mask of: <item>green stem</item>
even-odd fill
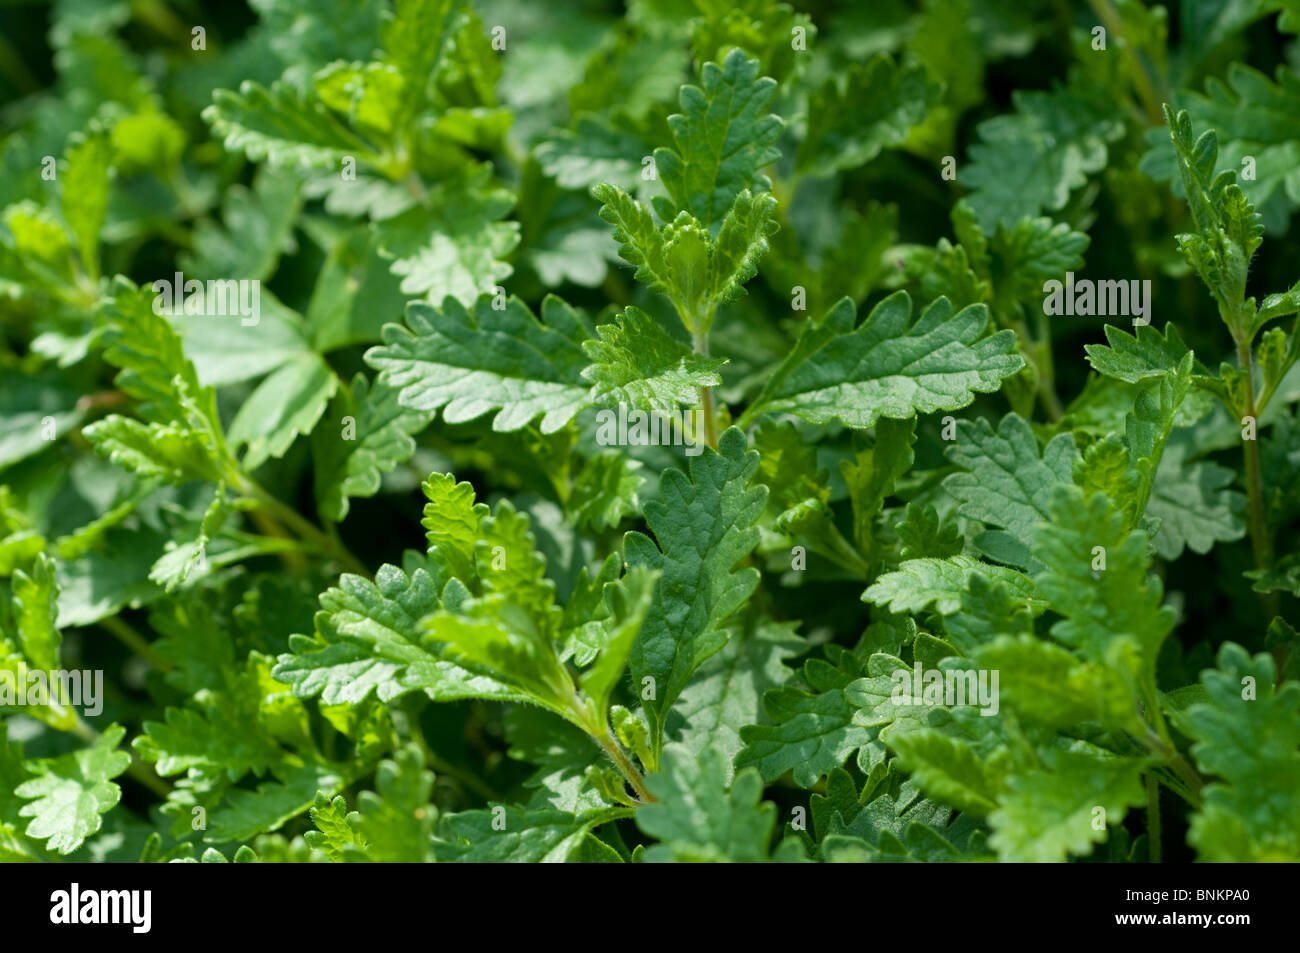
[[[131,760],[126,773],[161,798],[167,799],[172,791],[171,786],[139,759],[134,752],[130,752]],[[78,716],[72,727],[71,732],[89,744],[94,746],[102,735]]]
[[[628,757],[607,727],[602,734],[593,733],[592,736],[600,746],[611,759],[643,803],[653,802],[657,800],[646,788],[643,777]]]
[[[1091,6],[1110,36],[1123,41],[1121,45],[1130,64],[1138,95],[1153,126],[1159,126],[1164,124],[1159,98],[1144,66],[1138,57],[1137,52],[1133,44],[1124,37],[1123,21],[1110,0],[1089,0]]]
[[[304,540],[313,544],[339,561],[347,571],[366,576],[370,574],[368,567],[352,554],[340,540],[334,539],[303,517],[295,510],[281,502],[252,480],[244,479],[240,491]]]
[[[1159,802],[1159,787],[1153,774],[1148,773],[1145,778],[1147,801],[1148,841],[1148,855],[1151,863],[1162,863],[1162,843],[1161,818]]]
[[[435,753],[429,746],[418,728],[411,733],[413,739],[421,751],[427,765],[435,774],[452,778],[489,801],[504,801],[503,797],[484,781],[458,767]]]
[[[711,387],[704,386],[700,387],[700,410],[704,418],[706,438],[710,446],[716,450],[718,446],[718,437],[714,399]],[[709,354],[707,333],[696,331],[692,337],[695,352],[705,356]]]
[[[156,654],[148,641],[130,625],[118,616],[110,616],[98,621],[98,625],[107,630],[135,654],[145,659],[154,669],[164,672],[172,671],[172,664]]]

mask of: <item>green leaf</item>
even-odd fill
[[[766,192],[771,184],[759,171],[780,156],[775,144],[784,127],[779,117],[765,112],[777,85],[771,78],[759,76],[761,65],[734,48],[721,64],[705,63],[701,71],[702,86],[683,85],[680,95],[681,113],[667,118],[677,149],[659,148],[653,153],[659,176],[671,200],[656,199],[656,211],[662,220],[671,221],[678,212],[688,212],[714,235],[741,191]]]
[[[1220,159],[1224,169],[1242,170],[1245,156],[1252,159],[1253,177],[1239,183],[1252,205],[1261,210],[1269,233],[1283,233],[1290,217],[1300,203],[1300,174],[1296,173],[1300,155],[1300,124],[1295,120],[1300,103],[1300,77],[1292,68],[1277,66],[1274,83],[1265,74],[1242,62],[1227,63],[1224,81],[1214,76],[1206,81],[1206,94],[1188,90],[1177,98],[1195,124],[1215,129],[1222,143]],[[1139,167],[1160,182],[1178,178],[1174,148],[1170,148],[1169,138],[1152,129],[1147,138],[1150,149]]]
[[[31,818],[24,831],[28,836],[46,841],[49,849],[64,855],[72,853],[89,837],[101,829],[103,815],[116,806],[121,797],[121,789],[110,780],[125,772],[130,763],[130,754],[116,750],[125,734],[125,729],[119,725],[111,725],[87,748],[53,758],[25,762],[27,769],[37,776],[23,782],[14,790],[17,796],[29,802],[20,809],[19,815]]]
[[[144,733],[135,739],[133,746],[143,760],[154,763],[159,775],[166,776],[194,770],[215,775],[224,771],[232,781],[250,772],[261,775],[280,759],[283,752],[271,739],[265,736],[256,720],[247,716],[248,710],[237,711],[229,710],[203,713],[190,708],[167,708],[163,721],[144,721]]]
[[[467,583],[475,577],[475,547],[482,534],[482,522],[490,513],[486,504],[477,503],[473,486],[467,482],[457,482],[451,474],[432,473],[421,487],[428,501],[424,506],[422,524],[425,528],[430,553],[436,554],[440,562],[449,568],[453,576]]]
[[[896,570],[881,575],[862,595],[863,601],[886,607],[893,613],[913,613],[922,611],[933,603],[935,611],[947,615],[957,611],[961,605],[962,595],[971,584],[972,577],[978,575],[996,583],[1003,583],[1020,603],[1031,603],[1037,596],[1034,584],[1027,576],[1015,570],[982,562],[964,553],[942,559],[924,558],[904,561]]]
[[[628,566],[642,565],[662,571],[655,595],[629,659],[633,680],[645,702],[654,749],[661,747],[665,716],[697,667],[727,641],[722,623],[747,600],[760,580],[754,567],[734,568],[756,545],[760,534],[753,526],[766,501],[766,487],[749,485],[758,467],[758,454],[747,449],[746,437],[733,427],[722,435],[717,452],[707,449],[689,462],[689,477],[678,470],[667,470],[661,478],[658,497],[645,505],[646,522],[658,543],[635,531],[623,537]],[[646,699],[646,679],[653,688],[653,698]]]
[[[1122,137],[1125,126],[1116,114],[1109,96],[1103,90],[1065,87],[1046,92],[1017,90],[1012,93],[1013,112],[982,121],[977,130],[979,141],[968,149],[969,160],[960,174],[961,181],[972,191],[968,198],[985,233],[992,233],[998,223],[1011,227],[1022,218],[1062,209],[1073,191],[1086,184],[1088,176],[1104,170],[1108,157],[1108,144]]]
[[[865,673],[865,664],[853,654],[836,645],[827,660],[813,659],[803,665],[802,680],[812,692],[792,685],[769,691],[763,696],[763,709],[774,724],[746,726],[739,732],[746,746],[735,758],[736,769],[756,766],[765,782],[771,782],[792,770],[795,782],[804,788],[811,788],[823,775],[842,766],[848,757],[874,740],[876,731],[852,724],[854,709],[845,696],[843,688]]]
[[[1192,705],[1184,712],[1187,729],[1195,741],[1191,750],[1201,770],[1217,779],[1203,789],[1204,805],[1193,817],[1189,837],[1201,860],[1212,862],[1293,862],[1300,857],[1300,830],[1294,822],[1300,812],[1300,684],[1292,681],[1276,685],[1274,660],[1264,653],[1251,657],[1238,644],[1226,643],[1219,650],[1216,669],[1208,669],[1200,676],[1207,696],[1204,702]]]
[[[495,805],[488,809],[462,812],[445,816],[434,854],[442,861],[468,863],[527,863],[564,862],[579,849],[592,828],[632,815],[630,809],[606,808],[572,813],[554,810],[533,810],[510,805]]]
[[[579,528],[588,527],[599,532],[616,526],[627,516],[641,512],[641,503],[639,492],[645,480],[637,472],[640,466],[637,461],[631,460],[618,450],[607,450],[588,459],[575,479],[565,508]]]
[[[438,74],[439,65],[460,18],[461,4],[458,0],[397,0],[389,20],[383,26],[385,58],[406,82],[395,126],[401,130],[427,107],[429,81]]]
[[[1180,249],[1219,301],[1221,313],[1231,328],[1243,326],[1254,315],[1241,313],[1249,262],[1262,241],[1263,228],[1259,216],[1236,182],[1235,172],[1229,171],[1214,174],[1218,151],[1217,136],[1209,129],[1194,141],[1191,120],[1185,110],[1176,113],[1166,104],[1165,111],[1188,204],[1198,233],[1178,236]]]
[[[580,347],[588,332],[575,312],[557,297],[547,296],[542,305],[542,324],[518,298],[509,298],[504,309],[496,309],[490,296],[478,298],[471,312],[453,298],[445,299],[439,309],[418,300],[407,305],[406,326],[385,325],[383,346],[368,350],[365,360],[380,373],[378,385],[397,389],[401,406],[420,411],[441,411],[448,423],[463,423],[495,410],[493,430],[505,432],[521,429],[540,415],[542,433],[551,434],[565,425],[587,404],[588,388],[581,375],[587,363]]]
[[[18,644],[32,668],[51,673],[60,668],[60,651],[62,637],[56,625],[58,587],[54,577],[55,565],[51,558],[41,553],[33,564],[30,575],[20,570],[15,570],[11,581],[12,597],[12,619],[18,635]]]
[[[596,660],[581,675],[580,684],[599,717],[599,724],[606,724],[610,697],[626,668],[628,656],[649,608],[657,581],[656,573],[641,566],[632,566],[620,581],[607,585],[604,590],[611,614],[605,625],[607,634]]]
[[[433,831],[438,815],[437,809],[430,801],[435,777],[424,768],[423,756],[413,743],[396,750],[392,759],[381,761],[375,775],[375,791],[363,791],[358,798],[358,818],[355,823],[356,833],[366,841],[365,857],[373,862],[394,863],[426,862],[433,859]]]
[[[1097,721],[1110,728],[1138,733],[1144,730],[1130,688],[1115,670],[1082,661],[1065,649],[1028,633],[1015,636],[1003,635],[976,650],[975,657],[982,668],[999,672],[999,692],[1004,704],[1025,718],[1058,729],[1065,729],[1089,721]]]
[[[104,131],[96,129],[76,142],[67,152],[67,168],[63,176],[62,207],[64,218],[75,239],[82,265],[92,280],[99,280],[99,239],[107,212],[109,193],[109,169],[111,161],[109,138]]]
[[[283,304],[267,288],[260,288],[257,324],[244,324],[245,318],[226,308],[227,314],[212,313],[205,309],[213,306],[205,302],[203,307],[193,313],[172,313],[167,316],[170,324],[180,336],[185,355],[193,364],[202,385],[216,387],[253,379],[275,370],[296,359],[302,359],[314,353],[301,316]]]
[[[900,760],[900,766],[911,773],[913,780],[930,796],[975,817],[985,817],[995,808],[997,798],[1003,788],[1008,758],[1003,754],[990,758],[981,758],[971,745],[938,731],[908,722],[900,722],[883,732],[882,736]]]
[[[705,861],[710,862],[753,862],[767,860],[775,816],[775,806],[761,803],[762,781],[754,769],[738,772],[728,788],[725,763],[719,752],[708,748],[697,757],[671,745],[663,750],[661,770],[647,778],[647,786],[659,801],[642,806],[635,815],[638,828],[661,842],[647,849],[644,855],[649,862]]]
[[[918,63],[905,66],[897,65],[888,55],[878,54],[863,64],[851,64],[844,79],[832,74],[809,97],[807,130],[796,154],[796,169],[805,174],[822,176],[853,169],[870,162],[883,149],[898,145],[906,139],[912,128],[923,122],[929,109],[938,102],[942,86],[932,81],[926,68]]]
[[[1000,796],[997,810],[988,817],[993,831],[989,841],[1003,862],[1062,862],[1070,855],[1085,855],[1107,838],[1110,825],[1120,825],[1128,808],[1144,801],[1141,777],[1144,766],[1142,760],[1059,750],[1047,752],[1047,770],[1037,770],[1013,775],[1006,780],[1008,791]],[[1096,817],[1105,819],[1100,831],[1093,825]]]
[[[1183,447],[1175,452],[1165,452],[1155,478],[1146,512],[1150,518],[1159,520],[1159,528],[1152,540],[1157,553],[1168,562],[1179,558],[1186,547],[1199,554],[1208,553],[1218,542],[1231,542],[1245,537],[1246,527],[1242,516],[1246,503],[1246,495],[1229,488],[1235,478],[1235,472],[1210,461],[1186,462]]]
[[[536,146],[533,153],[545,173],[563,189],[587,189],[600,183],[609,183],[622,189],[633,190],[641,183],[641,157],[649,152],[640,138],[594,115],[580,117],[574,130],[561,130]]]
[[[311,445],[315,464],[314,485],[318,509],[323,516],[333,522],[340,522],[348,515],[350,498],[374,496],[381,488],[382,476],[412,457],[417,447],[411,435],[423,429],[432,420],[429,412],[406,409],[399,403],[399,390],[377,383],[372,386],[364,374],[357,373],[350,388],[341,387],[324,415],[321,425],[312,431]]]
[[[877,305],[855,330],[856,308],[847,297],[834,306],[820,324],[808,320],[792,353],[784,360],[739,422],[744,426],[762,412],[796,414],[816,424],[838,420],[853,428],[871,427],[881,417],[904,419],[923,413],[961,408],[974,401],[975,394],[996,391],[1003,380],[1023,367],[1023,360],[1015,351],[1015,332],[1004,330],[985,337],[989,314],[983,305],[974,305],[954,314],[951,304],[942,298],[930,305],[913,324],[910,297],[900,290]]]
[[[94,448],[117,465],[142,477],[175,484],[194,479],[218,482],[225,474],[211,458],[212,447],[199,433],[186,427],[153,423],[147,424],[118,415],[111,415],[86,427],[83,433]]]
[[[1124,656],[1133,649],[1152,667],[1159,649],[1174,623],[1174,610],[1162,605],[1163,588],[1159,578],[1148,574],[1150,563],[1148,538],[1144,532],[1128,529],[1123,515],[1104,494],[1097,493],[1085,499],[1079,487],[1063,486],[1055,489],[1052,502],[1052,524],[1040,526],[1033,535],[1033,554],[1046,568],[1034,578],[1040,594],[1062,618],[1052,626],[1052,636],[1078,650],[1088,661],[1132,670],[1137,664]],[[1104,555],[1104,569],[1093,568]]]
[[[324,704],[360,704],[373,692],[386,702],[412,691],[422,691],[436,702],[475,697],[518,701],[522,695],[492,679],[476,675],[424,647],[421,620],[439,608],[439,590],[446,580],[431,562],[405,572],[392,565],[381,566],[373,582],[345,573],[336,587],[323,592],[315,637],[291,636],[289,653],[281,655],[273,671],[274,677],[293,686],[295,695],[305,698],[320,695]]]
[[[1013,412],[1000,420],[996,432],[985,418],[958,421],[958,440],[948,448],[948,457],[964,471],[947,476],[943,485],[946,492],[962,502],[957,510],[964,516],[1001,529],[1005,533],[986,533],[976,538],[976,546],[988,556],[1027,570],[1034,565],[1025,541],[1036,525],[1049,519],[1050,503],[1055,487],[1072,483],[1072,467],[1079,456],[1072,433],[1057,434],[1040,452],[1038,442],[1027,422]]]
[[[254,470],[268,459],[282,457],[298,436],[311,433],[339,384],[337,377],[322,357],[311,353],[286,364],[265,379],[244,402],[230,427],[229,444],[235,450],[246,444],[243,465],[248,471]]]
[[[875,441],[870,449],[857,451],[853,460],[841,460],[840,470],[848,489],[852,509],[856,540],[861,548],[868,551],[874,542],[873,521],[884,505],[885,499],[892,493],[897,482],[912,466],[915,459],[914,446],[916,439],[916,420],[898,421],[883,418],[877,421],[875,428]]]
[[[666,417],[677,415],[681,405],[694,406],[700,400],[700,388],[716,386],[722,382],[717,372],[727,361],[697,354],[668,335],[655,319],[632,305],[618,314],[614,322],[596,326],[597,340],[583,341],[582,348],[592,364],[583,370],[583,376],[593,384],[588,400],[595,405],[624,404],[631,410],[649,411]]]
[[[676,745],[697,755],[709,748],[718,750],[730,766],[745,745],[740,734],[747,727],[766,723],[762,700],[766,692],[784,685],[792,675],[785,660],[806,650],[806,641],[794,634],[794,624],[761,620],[750,632],[744,626],[730,635],[724,648],[704,662],[695,673],[670,711],[666,724],[666,735]]]
[[[1084,349],[1093,368],[1105,375],[1132,383],[1160,377],[1177,368],[1180,362],[1189,351],[1174,323],[1169,322],[1163,335],[1150,325],[1139,326],[1133,334],[1110,325],[1105,326],[1104,331],[1109,346],[1093,344],[1085,345]]]
[[[391,272],[401,277],[401,292],[408,296],[422,296],[435,303],[452,296],[466,307],[472,306],[480,295],[494,293],[494,289],[512,274],[513,268],[505,260],[519,243],[519,227],[517,222],[501,221],[515,204],[515,196],[508,190],[490,185],[491,167],[485,164],[464,170],[429,190],[427,199],[396,216],[374,223],[380,252],[391,261]]]
[[[357,811],[348,812],[346,800],[340,795],[331,799],[319,790],[309,814],[317,830],[304,833],[304,840],[311,847],[322,852],[333,862],[345,861],[347,851],[358,848],[364,848],[364,842],[356,830],[356,825],[361,816]]]
[[[601,217],[615,226],[614,239],[620,243],[619,254],[637,268],[634,277],[670,298],[685,328],[694,335],[708,332],[718,305],[745,295],[744,285],[756,272],[758,262],[768,251],[768,237],[777,230],[774,198],[741,190],[726,213],[714,238],[705,226],[687,212],[680,213],[661,229],[655,227],[648,210],[617,187],[603,184],[592,189],[595,197],[602,202]]]
[[[105,313],[108,327],[104,334],[105,360],[122,369],[114,381],[120,389],[141,402],[138,411],[146,420],[166,426],[185,422],[189,427],[213,436],[220,433],[214,395],[210,388],[201,388],[194,366],[185,356],[181,340],[165,318],[155,311],[155,293],[147,287],[138,288],[125,279],[117,278]]]
[[[258,171],[251,190],[236,184],[224,194],[222,205],[222,225],[204,221],[195,226],[192,251],[179,255],[182,272],[191,277],[210,279],[266,280],[273,274],[282,252],[294,249],[293,232],[302,205],[299,177],[267,167]]]
[[[983,572],[975,571],[969,578],[968,589],[960,594],[960,611],[946,616],[942,624],[948,640],[959,652],[970,654],[997,636],[1018,633],[1032,633],[1035,619],[1047,606],[1032,593],[1026,597],[1018,592],[1016,587],[992,580]]]
[[[250,80],[243,80],[237,93],[226,89],[214,90],[212,104],[203,110],[203,118],[228,151],[245,153],[252,162],[265,161],[276,167],[288,169],[327,169],[337,172],[342,169],[344,158],[350,156],[358,161],[373,162],[378,158],[374,147],[349,129],[314,96],[281,82],[275,82],[268,88]]]
[[[208,828],[202,837],[206,843],[226,843],[252,840],[258,834],[275,830],[312,807],[319,792],[323,791],[329,796],[344,788],[345,780],[336,770],[327,765],[307,764],[287,770],[285,777],[258,785],[256,790],[238,789],[231,791],[224,803],[210,814]]]

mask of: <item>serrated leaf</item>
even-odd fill
[[[1150,325],[1139,326],[1133,334],[1110,325],[1105,326],[1104,331],[1109,346],[1093,344],[1084,345],[1091,366],[1102,374],[1132,383],[1159,377],[1177,368],[1180,362],[1189,351],[1175,325],[1171,321],[1166,327],[1163,335]]]
[[[1084,662],[1062,647],[1028,634],[1015,636],[1003,635],[976,650],[975,657],[982,668],[999,672],[999,691],[1004,703],[1024,718],[1063,730],[1089,720],[1117,729],[1139,732],[1144,728],[1130,689],[1114,670]]]
[[[46,841],[49,849],[67,856],[83,844],[86,838],[100,830],[103,815],[116,806],[121,797],[121,789],[110,780],[125,772],[130,763],[130,754],[116,750],[125,735],[125,728],[114,724],[102,733],[89,747],[54,758],[26,762],[27,769],[36,776],[20,784],[15,790],[16,795],[28,802],[19,811],[20,816],[31,818],[24,831],[28,836]]]
[[[649,152],[641,139],[596,116],[581,116],[573,130],[560,130],[534,148],[534,155],[547,175],[553,177],[559,186],[566,189],[586,189],[601,183],[609,183],[623,189],[634,190],[641,180],[642,157]]]
[[[982,121],[977,130],[979,141],[971,146],[961,179],[972,192],[968,198],[985,232],[992,233],[998,223],[1013,226],[1018,220],[1063,208],[1072,192],[1087,183],[1087,177],[1102,170],[1107,164],[1108,144],[1123,136],[1124,124],[1116,117],[1111,100],[1101,90],[1064,87],[1047,92],[1017,90],[1012,93],[1013,112]]]
[[[365,375],[357,373],[350,388],[340,388],[318,427],[312,431],[311,443],[316,467],[313,481],[318,507],[324,518],[340,523],[348,514],[351,498],[371,497],[379,492],[383,475],[411,458],[417,448],[412,436],[431,421],[432,413],[404,408],[398,400],[399,390],[379,384],[372,385]]]
[[[378,159],[375,149],[341,122],[314,96],[279,81],[266,88],[249,79],[240,83],[239,92],[220,88],[213,93],[213,103],[203,111],[203,118],[229,151],[243,151],[250,160],[288,169],[342,169],[345,156],[372,163]]]
[[[83,433],[94,448],[114,463],[144,478],[176,483],[197,479],[217,482],[223,478],[223,472],[211,458],[211,445],[193,430],[182,426],[145,423],[118,415],[111,415],[86,427]]]
[[[809,789],[825,774],[842,766],[849,756],[875,739],[875,731],[853,725],[852,718],[854,710],[842,690],[866,671],[862,661],[848,651],[839,651],[825,659],[812,659],[803,666],[802,679],[813,692],[792,685],[769,691],[763,696],[763,708],[773,725],[753,725],[742,728],[740,734],[746,746],[735,758],[736,769],[756,766],[765,782],[771,782],[791,770],[795,783]]]
[[[958,421],[958,439],[947,450],[949,458],[966,472],[955,473],[944,479],[944,490],[961,501],[960,514],[1006,531],[1010,538],[999,536],[996,547],[981,544],[987,537],[977,538],[977,545],[988,555],[1027,570],[1034,566],[1026,543],[1032,527],[1047,520],[1054,487],[1072,482],[1072,468],[1079,455],[1072,434],[1056,435],[1040,452],[1037,439],[1027,423],[1013,412],[1000,420],[996,432],[984,417],[973,422]]]
[[[446,701],[475,697],[517,700],[523,696],[491,679],[476,675],[424,648],[421,620],[438,608],[440,584],[445,582],[431,563],[407,573],[390,564],[381,567],[373,582],[347,573],[341,577],[337,588],[328,589],[322,596],[315,637],[293,636],[290,640],[290,653],[281,655],[273,672],[276,678],[292,685],[298,698],[320,696],[325,704],[360,704],[373,692],[386,702],[412,691],[422,691],[433,700]]]
[[[385,325],[383,346],[368,350],[365,360],[380,373],[378,384],[398,390],[401,405],[417,411],[441,411],[447,423],[463,423],[494,410],[493,429],[504,432],[521,429],[540,415],[542,433],[553,433],[568,423],[587,402],[588,388],[581,375],[587,361],[580,347],[588,332],[570,306],[549,295],[542,305],[542,324],[518,298],[509,298],[504,309],[494,309],[491,297],[483,296],[468,310],[453,298],[445,299],[439,309],[418,300],[407,305],[407,326]]]
[[[595,405],[624,405],[631,410],[648,411],[667,417],[679,414],[680,405],[694,406],[700,399],[699,388],[719,385],[721,380],[717,372],[727,361],[694,353],[690,348],[670,337],[650,315],[630,305],[618,314],[614,322],[596,326],[597,340],[583,341],[582,349],[592,363],[582,371],[583,377],[593,383],[588,400]]]
[[[1185,547],[1199,554],[1208,553],[1216,543],[1236,541],[1246,535],[1246,527],[1242,516],[1246,503],[1246,496],[1229,488],[1235,477],[1235,472],[1210,461],[1186,463],[1181,447],[1178,453],[1165,452],[1155,477],[1146,513],[1150,518],[1160,520],[1159,527],[1152,541],[1157,553],[1168,562],[1182,555]]]
[[[284,777],[257,785],[256,790],[238,789],[231,791],[222,805],[209,816],[209,825],[202,839],[208,843],[225,843],[251,840],[259,834],[278,829],[288,821],[309,810],[320,791],[332,796],[344,787],[345,781],[337,769],[322,764],[307,764],[287,770]]]
[[[878,54],[863,64],[852,64],[843,80],[835,75],[830,76],[809,97],[807,130],[796,154],[796,169],[808,175],[827,175],[855,168],[871,161],[883,149],[898,145],[907,137],[913,127],[923,123],[928,110],[938,101],[941,86],[931,80],[927,69],[922,64],[898,65],[887,55]]]
[[[750,631],[740,630],[730,636],[725,647],[702,664],[669,712],[665,730],[671,742],[697,755],[708,747],[720,751],[729,767],[744,746],[740,733],[747,727],[766,722],[762,701],[765,693],[786,683],[792,674],[785,660],[806,650],[806,642],[795,634],[793,624],[764,621]]]
[[[639,492],[645,480],[638,474],[639,464],[615,449],[600,453],[588,459],[574,481],[566,507],[578,527],[589,527],[599,532],[616,526],[627,516],[639,512],[641,507]]]
[[[988,817],[993,832],[988,843],[998,851],[999,860],[1022,862],[1062,862],[1070,855],[1085,855],[1108,836],[1107,827],[1121,823],[1128,808],[1145,800],[1141,780],[1143,762],[1139,760],[1057,750],[1050,753],[1049,770],[1039,770],[1013,775],[1007,779],[1008,791],[1000,796],[997,810]],[[1096,830],[1093,823],[1096,808],[1103,808],[1106,826]]]
[[[1250,657],[1242,647],[1229,642],[1220,648],[1216,668],[1207,670],[1200,675],[1207,699],[1186,709],[1184,721],[1195,742],[1191,751],[1202,771],[1218,779],[1204,788],[1204,806],[1192,818],[1189,837],[1201,860],[1215,862],[1293,861],[1300,856],[1300,801],[1296,798],[1300,787],[1300,685],[1293,681],[1276,686],[1274,661],[1265,653]]]
[[[744,190],[738,193],[722,219],[716,236],[688,212],[681,212],[661,229],[655,226],[648,210],[617,187],[601,183],[593,189],[593,195],[602,203],[601,218],[615,226],[614,239],[620,243],[619,254],[637,269],[633,277],[670,298],[685,328],[694,335],[708,332],[718,305],[745,295],[744,284],[756,273],[758,261],[768,252],[768,239],[777,229],[774,198]]]
[[[465,171],[429,189],[427,198],[402,213],[374,224],[381,254],[392,259],[391,270],[401,278],[401,291],[408,296],[418,295],[436,303],[450,296],[469,308],[482,294],[491,294],[514,270],[505,260],[519,243],[519,224],[502,220],[515,204],[515,196],[508,190],[490,185],[491,166],[485,165]]]
[[[364,842],[355,829],[355,825],[360,816],[356,811],[349,812],[346,800],[341,796],[336,796],[332,799],[323,792],[318,791],[309,813],[316,830],[304,833],[304,840],[311,847],[322,852],[333,862],[342,862],[345,858],[345,851],[350,848],[364,848]]]
[[[893,725],[881,735],[901,760],[901,767],[912,775],[916,783],[931,796],[972,816],[983,817],[993,810],[1004,783],[1005,758],[982,759],[971,746],[938,731],[908,723],[899,723],[909,725],[904,731]]]
[[[773,805],[761,804],[762,782],[756,770],[737,772],[729,787],[726,783],[726,766],[719,752],[708,748],[697,757],[671,745],[663,750],[660,771],[647,779],[647,785],[659,801],[641,807],[636,814],[637,826],[660,842],[645,851],[647,862],[714,861],[752,862],[766,860],[776,813]]]
[[[434,846],[438,860],[467,863],[515,863],[562,862],[569,859],[593,828],[632,814],[630,810],[622,808],[605,808],[572,813],[562,811],[524,809],[511,805],[497,805],[488,809],[462,812],[445,816],[441,833],[442,839]]]
[[[229,445],[235,450],[246,445],[243,461],[245,469],[254,470],[268,459],[282,457],[299,435],[310,434],[338,386],[338,378],[321,356],[311,353],[284,365],[264,380],[244,402],[232,423],[228,437]]]
[[[645,701],[654,748],[661,746],[664,717],[698,666],[723,646],[726,636],[721,623],[745,602],[758,583],[758,571],[750,567],[734,568],[758,543],[758,531],[752,525],[763,509],[767,488],[748,486],[758,467],[758,454],[748,450],[744,433],[732,427],[722,435],[717,452],[707,449],[689,462],[689,477],[678,470],[667,470],[661,479],[658,497],[645,505],[646,522],[658,543],[639,533],[627,533],[624,544],[627,563],[662,570],[654,598],[628,662],[637,686],[652,678],[654,698]]]
[[[992,392],[1023,366],[1023,360],[1015,351],[1015,332],[999,331],[985,337],[989,314],[983,305],[973,305],[955,314],[950,303],[942,298],[930,305],[914,323],[910,296],[900,291],[881,301],[855,330],[856,307],[847,297],[836,304],[819,324],[808,320],[792,353],[776,370],[765,387],[739,421],[745,425],[761,412],[796,414],[816,424],[839,420],[849,427],[867,428],[880,418],[905,419],[923,413],[961,408],[974,401],[976,393]]]
[[[1055,489],[1052,501],[1052,523],[1040,526],[1033,535],[1033,554],[1046,568],[1034,578],[1040,593],[1063,619],[1052,625],[1053,637],[1079,650],[1085,659],[1100,664],[1129,668],[1137,663],[1119,657],[1130,646],[1151,664],[1174,623],[1174,611],[1162,605],[1163,588],[1158,577],[1148,574],[1150,562],[1146,533],[1128,529],[1124,517],[1103,493],[1086,498],[1078,487],[1064,486]],[[1093,570],[1099,555],[1104,555],[1104,570]]]
[[[1033,581],[1016,570],[981,562],[963,553],[942,559],[924,558],[904,561],[896,570],[883,574],[863,593],[862,600],[886,607],[893,613],[913,613],[922,611],[933,603],[935,611],[947,615],[957,611],[961,605],[962,594],[969,588],[971,576],[980,575],[991,581],[1004,584],[1019,602],[1030,603],[1038,596]]]
[[[665,222],[675,218],[675,212],[688,212],[714,235],[741,191],[765,192],[771,185],[759,170],[780,157],[775,145],[784,127],[779,117],[764,112],[776,88],[775,80],[759,76],[760,62],[749,58],[739,49],[731,50],[721,64],[705,63],[701,71],[702,86],[683,85],[680,95],[681,113],[667,118],[677,149],[656,148],[654,156],[659,176],[672,201],[656,202],[656,210]]]

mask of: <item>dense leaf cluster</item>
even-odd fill
[[[239,5],[61,1],[6,11],[0,57],[0,571],[0,859],[190,861],[1300,861],[1300,550],[1299,246],[1290,227],[1300,202],[1300,12],[1288,2],[967,0],[870,3],[636,0],[623,5],[487,0],[255,0]],[[1150,309],[1049,308],[1045,293],[1121,281]],[[77,698],[53,687],[69,672],[84,676]]]

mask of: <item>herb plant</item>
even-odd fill
[[[281,861],[1300,861],[1300,688],[1296,644],[1300,502],[1300,247],[1290,227],[1300,199],[1300,14],[1293,2],[979,0],[865,3],[663,0],[578,4],[491,0],[257,0],[236,4],[60,0],[4,9],[0,163],[0,850],[3,860]]]

